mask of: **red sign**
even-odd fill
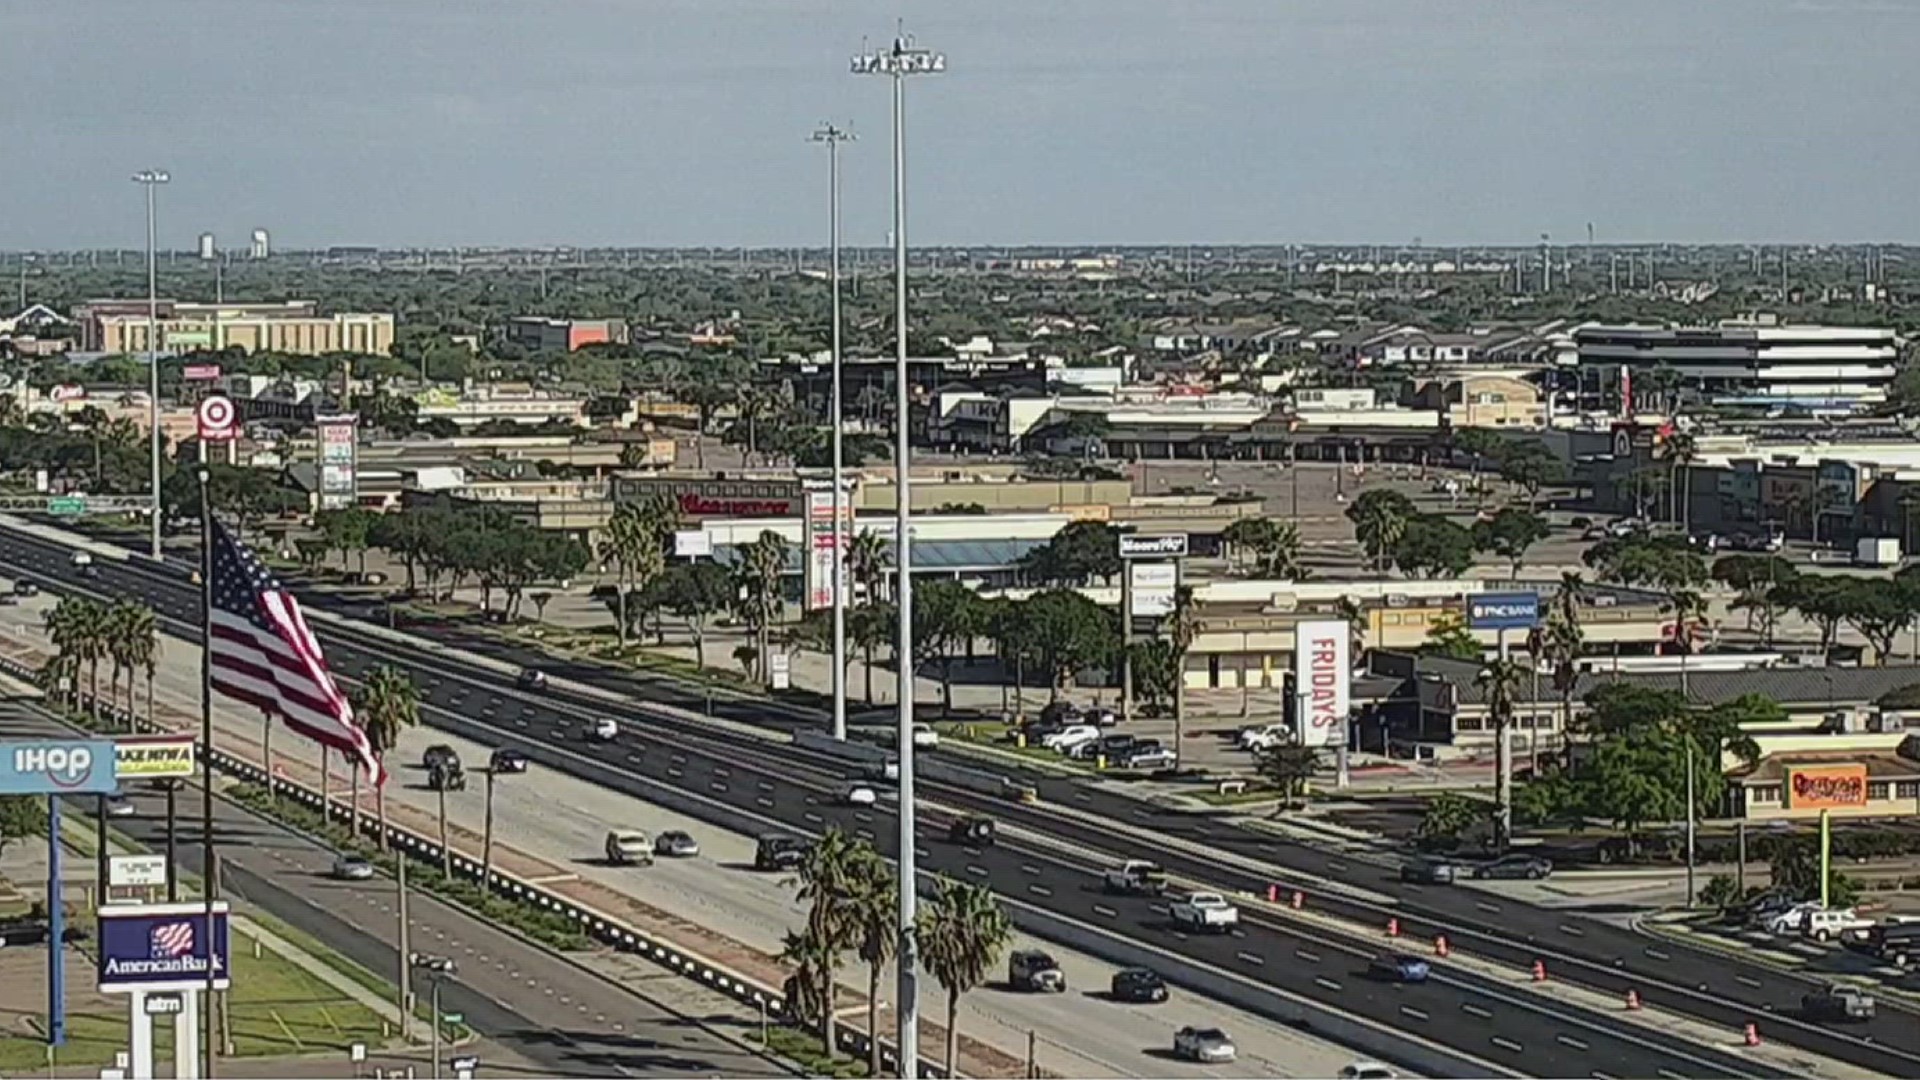
[[[690,516],[715,517],[782,517],[795,515],[796,511],[794,500],[779,498],[716,498],[693,493],[683,493],[677,496],[677,503],[682,514]]]
[[[214,364],[194,364],[183,367],[183,379],[187,381],[214,381],[220,379],[222,372],[221,366]]]
[[[61,384],[53,387],[50,392],[51,399],[56,402],[84,399],[87,395],[86,389],[82,386],[75,384]]]
[[[225,396],[213,395],[202,400],[196,410],[196,421],[198,437],[202,442],[220,442],[232,440],[235,436],[235,415],[233,403]]]

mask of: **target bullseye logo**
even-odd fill
[[[235,436],[235,411],[232,401],[225,396],[211,395],[202,400],[196,410],[198,437],[205,442],[229,441]]]

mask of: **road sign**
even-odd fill
[[[464,1014],[460,1012],[442,1012],[442,1019],[443,1023],[449,1025],[458,1025],[464,1023]]]
[[[88,505],[86,495],[65,495],[51,497],[46,500],[46,509],[49,514],[63,516],[84,515],[87,511]]]
[[[1189,540],[1187,534],[1144,536],[1122,534],[1119,538],[1119,554],[1122,559],[1141,558],[1183,558],[1188,554]]]
[[[478,1055],[466,1055],[451,1058],[449,1064],[456,1070],[472,1071],[478,1068]]]
[[[108,861],[108,883],[111,887],[132,889],[164,887],[167,880],[167,862],[164,855],[111,855]]]
[[[183,379],[187,381],[216,381],[222,376],[222,370],[219,364],[193,364],[184,366],[182,374]]]
[[[0,794],[106,794],[118,789],[113,769],[114,744],[105,740],[43,740],[8,740],[0,744]]]
[[[197,902],[144,905],[106,905],[97,909],[98,929],[96,936],[97,986],[102,993],[193,991],[207,986],[209,965],[214,970],[213,989],[224,989],[230,984],[230,936],[228,903],[214,900],[210,926],[205,903]]]
[[[1530,629],[1538,625],[1540,618],[1540,595],[1533,592],[1479,594],[1468,597],[1468,627],[1474,630]]]
[[[196,410],[197,435],[202,442],[219,442],[233,440],[235,433],[235,414],[232,400],[222,395],[210,395],[201,401]]]

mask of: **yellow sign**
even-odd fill
[[[1826,766],[1792,767],[1787,770],[1786,789],[1786,804],[1789,809],[1857,809],[1867,807],[1868,773],[1865,765],[1846,764]]]
[[[144,779],[193,776],[196,770],[196,741],[186,736],[125,737],[116,741],[115,776],[120,779]]]

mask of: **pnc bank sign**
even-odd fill
[[[117,789],[114,742],[106,740],[9,740],[0,743],[0,794],[110,794]]]

